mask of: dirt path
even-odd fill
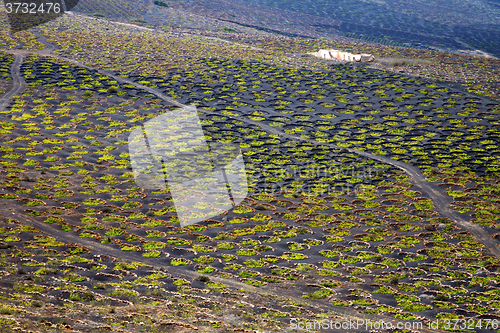
[[[469,55],[487,58],[490,59],[499,59],[484,51],[476,49],[477,48],[473,47],[464,41],[457,37],[454,37],[454,41],[455,41],[460,44],[467,48],[466,50],[457,50],[467,54]]]
[[[25,83],[24,78],[21,74],[21,70],[20,68],[23,62],[24,55],[20,54],[14,54],[15,59],[11,66],[11,70],[13,83],[13,87],[0,99],[0,111],[5,110],[11,101],[12,97],[20,93],[25,87]]]
[[[56,50],[56,48],[52,43],[48,42],[46,37],[40,34],[41,33],[37,30],[33,31],[31,31],[38,39],[39,42],[45,45],[45,49],[44,50],[40,50],[41,53],[49,55],[52,51]]]

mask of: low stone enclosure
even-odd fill
[[[308,53],[310,54],[323,59],[332,60],[344,61],[355,62],[370,62],[374,60],[374,56],[370,54],[354,54],[331,49],[332,50],[320,50],[316,52]]]

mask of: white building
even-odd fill
[[[330,60],[334,60],[352,62],[369,62],[374,60],[374,56],[370,54],[354,54],[346,52],[343,52],[339,50],[335,50],[320,50],[316,52],[308,53],[310,54],[323,59]]]

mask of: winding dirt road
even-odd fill
[[[13,87],[0,99],[0,110],[5,110],[8,105],[11,101],[12,97],[20,93],[25,87],[25,83],[24,78],[21,74],[20,70],[20,66],[21,66],[25,55],[19,54],[14,54],[15,59],[11,66],[11,70],[13,83]]]

